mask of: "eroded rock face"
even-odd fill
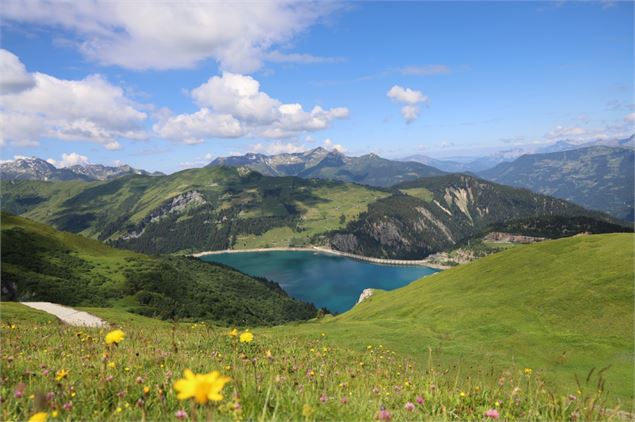
[[[408,243],[406,238],[405,240],[401,235],[399,229],[395,223],[391,221],[380,221],[371,225],[370,235],[377,240],[380,244],[388,246],[394,246],[401,243]]]
[[[205,204],[206,202],[202,194],[197,191],[189,191],[174,197],[171,202],[169,202],[151,214],[151,222],[158,221],[162,217],[170,213],[179,212],[190,206],[197,206]]]
[[[373,295],[374,291],[373,289],[369,288],[365,289],[364,289],[360,295],[359,300],[358,298],[357,304],[361,303],[363,301],[369,297]]]
[[[353,253],[358,250],[358,242],[356,236],[353,234],[336,234],[333,238],[331,242],[331,247],[334,249],[345,252]]]
[[[121,236],[121,240],[129,240],[138,238],[143,235],[148,224],[158,222],[164,217],[173,213],[179,213],[186,210],[188,208],[201,206],[207,203],[207,202],[201,193],[195,190],[189,191],[176,196],[163,205],[154,210],[151,214],[143,219],[133,230],[129,230],[127,234]]]

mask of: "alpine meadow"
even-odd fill
[[[634,2],[592,0],[585,2],[300,1],[212,2],[98,0],[83,2],[5,0],[0,11],[0,419],[7,422],[104,421],[631,421],[635,419],[635,73]]]

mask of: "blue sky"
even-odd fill
[[[389,158],[419,153],[435,157],[475,156],[513,148],[531,149],[562,139],[583,142],[629,135],[634,131],[633,80],[633,2],[514,2],[294,3],[223,5],[213,2],[187,6],[174,2],[152,7],[140,2],[86,2],[81,5],[32,1],[28,3],[8,1],[3,13],[0,85],[0,124],[3,160],[18,155],[35,155],[60,165],[86,162],[110,164],[121,161],[141,168],[169,172],[204,164],[214,157],[250,151],[270,153],[321,147],[338,148],[353,156],[374,152]]]

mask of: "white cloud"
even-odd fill
[[[174,141],[192,145],[203,143],[205,139],[214,137],[225,138],[235,138],[243,136],[245,132],[241,126],[240,122],[232,116],[227,114],[216,114],[206,107],[197,112],[190,114],[182,114],[168,118],[161,122],[156,123],[152,128],[162,137]]]
[[[407,123],[411,123],[418,118],[420,110],[420,104],[428,104],[428,97],[426,96],[420,91],[402,87],[398,85],[394,85],[387,93],[386,95],[394,101],[406,104],[401,109],[401,113]]]
[[[324,140],[324,144],[325,148],[337,151],[341,153],[343,153],[347,150],[341,144],[337,144],[333,142],[330,138],[328,138]]]
[[[176,116],[164,116],[160,122],[154,125],[154,130],[164,138],[188,144],[201,143],[208,138],[262,137],[273,139],[289,138],[305,132],[312,132],[328,128],[333,120],[346,118],[349,114],[348,108],[339,107],[326,110],[317,105],[309,111],[305,111],[302,105],[297,103],[285,104],[260,90],[260,84],[254,77],[225,72],[220,76],[211,77],[208,81],[191,91],[191,95],[196,103],[203,108],[192,114],[183,114]]]
[[[630,113],[624,117],[624,121],[629,122],[635,122],[635,112],[631,112],[633,113]]]
[[[47,27],[61,27],[71,31],[80,41],[70,40],[87,57],[105,65],[116,65],[131,69],[163,69],[190,68],[207,59],[215,59],[225,71],[248,72],[258,69],[273,47],[287,45],[296,35],[339,7],[335,2],[297,2],[289,0],[246,2],[233,2],[230,7],[224,2],[156,2],[147,0],[131,1],[96,0],[88,2],[59,2],[43,0],[4,0],[3,5],[3,18],[9,21],[33,23]],[[307,62],[307,58],[290,57]]]
[[[216,112],[230,114],[242,120],[266,124],[273,122],[279,115],[278,107],[281,103],[260,90],[260,83],[252,77],[225,72],[220,76],[211,77],[207,82],[192,90],[191,94],[199,106],[203,107],[207,106],[213,108]]]
[[[89,160],[87,156],[84,156],[74,152],[70,153],[62,153],[62,159],[58,161],[51,158],[47,159],[46,161],[51,164],[59,168],[68,167],[76,165],[84,165],[89,163]]]
[[[409,66],[399,69],[402,74],[410,75],[423,76],[428,76],[440,74],[445,74],[450,73],[450,68],[445,65],[440,65]]]
[[[0,95],[10,93],[16,93],[30,88],[34,86],[35,82],[32,76],[27,71],[23,64],[16,55],[4,49],[0,49]]]
[[[273,143],[258,143],[249,147],[250,151],[259,153],[263,153],[267,155],[273,155],[285,153],[296,153],[304,151],[306,149],[301,145],[291,143],[275,142]]]
[[[607,140],[624,138],[630,136],[632,132],[633,123],[628,121],[614,121],[616,122],[606,124],[602,127],[588,128],[556,126],[553,130],[544,135],[547,140],[567,140],[576,143],[582,143],[599,140]]]
[[[557,126],[544,136],[548,139],[576,138],[582,137],[581,136],[586,134],[588,132],[584,128],[576,127],[571,127]]]
[[[147,114],[139,109],[142,107],[126,97],[122,89],[111,84],[99,75],[92,75],[80,80],[64,80],[42,73],[32,73],[34,86],[26,90],[8,92],[0,96],[0,138],[7,144],[18,146],[34,146],[43,138],[78,141],[88,141],[98,143],[111,150],[120,148],[119,138],[139,140],[146,139],[147,135],[143,127]]]

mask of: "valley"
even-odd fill
[[[0,23],[0,422],[635,422],[635,52],[634,1],[400,1],[302,0],[214,1],[142,0],[1,0]]]
[[[388,188],[379,188],[328,180],[265,176],[244,168],[213,167],[183,171],[167,176],[131,176],[103,182],[85,182],[1,181],[3,209],[55,227],[107,242],[113,246],[145,253],[171,253],[188,254],[211,250],[320,246],[347,253],[377,258],[420,260],[431,254],[457,247],[471,239],[480,238],[492,230],[553,238],[584,232],[598,233],[633,230],[631,225],[598,212],[589,211],[568,202],[496,184],[466,175],[449,175],[418,179]]]

